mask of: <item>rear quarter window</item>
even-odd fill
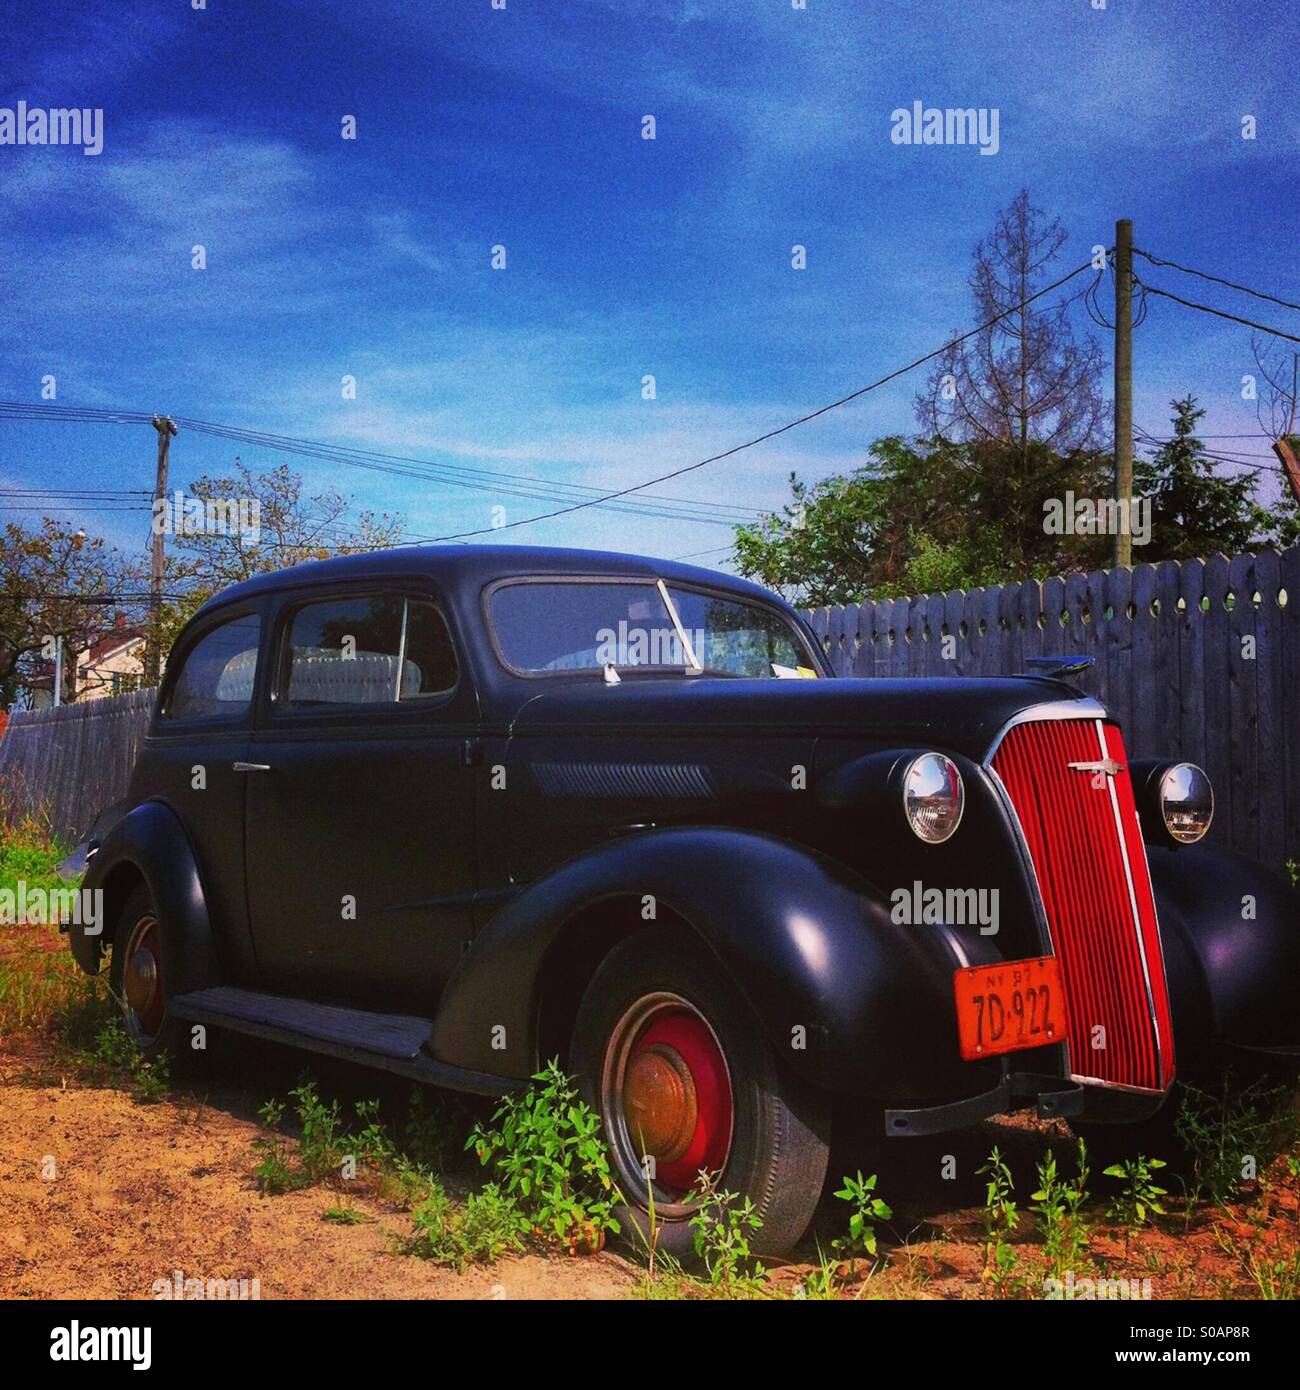
[[[244,716],[251,704],[256,676],[261,619],[254,613],[228,621],[209,630],[184,652],[173,678],[161,715],[162,721],[239,719]]]

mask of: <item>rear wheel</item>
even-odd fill
[[[110,985],[121,1010],[123,1029],[145,1057],[154,1058],[165,1051],[175,1061],[184,1061],[181,1052],[185,1039],[184,1025],[167,1014],[165,984],[163,972],[160,923],[148,888],[142,883],[133,890],[124,907],[117,926],[110,968]]]
[[[786,1073],[764,1038],[759,1023],[694,936],[681,928],[648,929],[627,938],[601,963],[580,1004],[570,1056],[585,1098],[601,1115],[617,1183],[628,1201],[618,1214],[623,1233],[635,1246],[650,1244],[652,1204],[655,1247],[682,1259],[693,1254],[690,1193],[702,1169],[716,1176],[716,1188],[749,1197],[762,1224],[749,1240],[755,1254],[785,1253],[806,1230],[822,1189],[828,1157],[829,1108],[824,1097]]]

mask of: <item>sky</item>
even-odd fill
[[[339,489],[363,508],[402,514],[408,534],[431,536],[519,521],[554,506],[497,488],[449,486],[447,468],[487,470],[614,491],[728,448],[850,392],[971,327],[971,247],[1020,188],[1069,230],[1061,273],[1113,241],[1116,218],[1132,217],[1136,243],[1163,257],[1300,300],[1293,5],[1207,0],[847,0],[537,0],[206,1],[46,0],[5,8],[0,106],[103,108],[103,151],[0,144],[0,399],[37,402],[52,375],[59,405],[155,411],[407,456],[444,466],[424,480],[336,466],[181,431],[172,445],[172,485],[229,470],[236,453],[257,470],[289,461],[311,490]],[[728,519],[782,505],[791,471],[811,481],[858,466],[875,437],[913,431],[919,371],[794,431],[647,493],[695,500]],[[1171,397],[1193,392],[1209,412],[1203,430],[1225,436],[1258,430],[1241,378],[1253,370],[1249,330],[1154,298],[1135,338],[1135,420],[1150,433],[1166,433]],[[155,436],[151,427],[0,420],[0,488],[152,488]],[[587,509],[485,538],[628,550],[728,567],[728,525]],[[998,110],[999,149],[893,144],[891,113],[913,104]],[[1140,267],[1152,284],[1295,332],[1300,315],[1173,272]],[[147,545],[148,513],[60,512],[132,552]],[[1262,438],[1220,444],[1273,462]],[[806,269],[792,268],[792,246],[806,247]]]

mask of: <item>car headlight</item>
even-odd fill
[[[934,844],[945,842],[957,830],[964,808],[964,786],[958,769],[951,759],[939,753],[925,753],[914,758],[907,767],[903,777],[903,795],[905,815],[912,831],[923,841]]]
[[[1160,811],[1169,834],[1179,843],[1193,843],[1200,840],[1208,831],[1213,817],[1214,801],[1210,780],[1202,769],[1192,763],[1178,763],[1166,770],[1160,780],[1159,791]]]

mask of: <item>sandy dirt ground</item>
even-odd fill
[[[613,1298],[624,1296],[636,1281],[630,1266],[609,1253],[583,1259],[513,1258],[462,1273],[393,1252],[393,1235],[410,1229],[403,1215],[382,1201],[356,1196],[351,1205],[373,1220],[350,1226],[335,1225],[321,1215],[339,1199],[323,1187],[263,1198],[252,1179],[256,1119],[237,1112],[224,1095],[213,1104],[187,1094],[146,1106],[122,1091],[42,1082],[47,1060],[5,1053],[0,1060],[0,1296],[7,1298],[154,1298],[154,1280],[171,1280],[177,1268],[187,1277],[259,1280],[261,1298]]]

